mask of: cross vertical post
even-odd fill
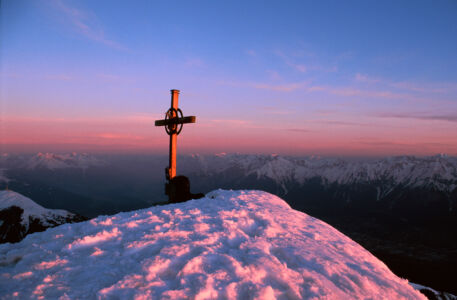
[[[169,158],[169,163],[168,176],[169,180],[173,179],[176,175],[176,164],[177,142],[177,133],[173,131],[170,135]],[[170,118],[176,118],[177,116],[179,90],[174,89],[172,90],[171,91],[171,105],[172,111],[171,109],[172,116],[171,114]],[[173,124],[171,125],[167,125],[170,126],[176,126]]]
[[[167,182],[165,186],[165,194],[169,196],[169,202],[173,202],[182,197],[178,195],[183,189],[181,182],[181,186],[177,183],[179,178],[184,176],[176,176],[177,148],[177,137],[180,133],[184,124],[189,123],[196,123],[196,116],[188,116],[184,117],[182,111],[178,107],[178,99],[180,91],[172,88],[171,93],[171,106],[165,114],[165,119],[155,121],[155,126],[164,126],[166,133],[170,136],[169,155],[169,165],[165,168],[166,178]]]

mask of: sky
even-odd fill
[[[162,119],[170,104],[170,89],[180,89],[179,105],[185,115],[195,115],[198,123],[185,125],[178,139],[178,153],[274,153],[290,155],[356,156],[457,154],[457,1],[447,1],[73,1],[55,0],[47,1],[1,0],[0,8],[0,152],[47,152],[168,153],[168,138],[163,127],[154,127],[154,120]]]

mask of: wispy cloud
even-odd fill
[[[357,142],[361,144],[372,146],[382,147],[397,146],[413,147],[416,151],[419,147],[455,147],[455,145],[447,143],[425,142],[409,142],[411,143],[405,142],[394,141],[378,140],[368,139],[360,138],[362,139],[357,139]]]
[[[457,83],[441,83],[437,84],[423,83],[422,84],[411,82],[393,82],[395,83],[390,83],[390,86],[400,89],[423,93],[442,93],[457,92]]]
[[[280,80],[282,79],[278,72],[273,70],[266,70],[266,72],[269,76],[271,80]]]
[[[317,123],[329,125],[335,125],[342,126],[340,125],[347,126],[365,126],[369,124],[357,122],[342,121],[328,120],[320,120],[318,121],[314,121],[314,123]]]
[[[131,124],[135,125],[146,124],[154,124],[155,120],[163,118],[163,115],[159,114],[153,114],[137,113],[139,114],[121,115],[115,116],[91,117],[75,117],[67,118],[45,117],[23,116],[6,116],[1,120],[7,123],[56,123],[65,124],[69,123],[76,124],[98,124],[102,123],[111,124]]]
[[[274,54],[282,60],[284,64],[297,71],[301,73],[306,73],[310,71],[316,71],[328,73],[331,72],[338,72],[338,67],[334,65],[335,66],[325,66],[315,63],[315,57],[312,63],[304,63],[299,60],[303,60],[303,54],[299,57],[292,55],[288,55],[281,51],[275,51]]]
[[[295,112],[292,110],[287,110],[281,109],[277,107],[270,106],[266,106],[264,107],[260,107],[259,109],[266,114],[279,115],[289,115]]]
[[[106,132],[104,133],[97,134],[93,137],[110,140],[128,140],[141,141],[146,140],[146,137],[142,136],[135,135],[129,134],[122,134],[116,133]]]
[[[306,133],[311,132],[311,130],[298,128],[288,128],[290,129],[285,129],[288,131],[302,133]]]
[[[237,126],[242,126],[249,125],[251,122],[247,120],[229,119],[213,119],[208,121],[211,123],[222,124],[226,125]]]
[[[368,76],[364,74],[356,73],[354,77],[355,81],[359,82],[368,83],[375,83],[380,82],[380,79],[373,78]]]
[[[287,55],[280,51],[276,51],[276,55],[281,58],[286,65],[298,71],[303,73],[307,71],[308,70],[307,66],[301,63],[298,63],[296,62],[291,58]]]
[[[202,59],[198,58],[188,58],[184,63],[185,66],[188,67],[201,67],[205,66],[205,64]]]
[[[114,49],[123,51],[128,50],[126,47],[115,41],[106,37],[105,33],[102,27],[98,21],[94,13],[71,7],[67,3],[60,0],[54,0],[53,2],[58,10],[64,14],[66,20],[78,34],[88,39],[105,45],[109,47]]]
[[[230,127],[232,128],[255,129],[261,129],[265,130],[267,127],[257,124],[254,122],[250,120],[234,119],[210,119],[200,118],[199,121],[200,127],[212,128],[226,128]]]
[[[323,116],[327,116],[336,114],[339,111],[335,109],[320,109],[315,111],[318,115]]]
[[[256,57],[257,55],[256,51],[252,50],[253,49],[249,49],[244,52],[249,56]]]
[[[378,84],[379,86],[383,86],[409,92],[428,93],[442,93],[457,92],[457,83],[448,82],[436,83],[431,83],[423,82],[421,83],[406,81],[395,82],[387,79],[373,77],[366,74],[356,73],[354,76],[354,81],[358,83],[365,84]]]
[[[337,95],[344,96],[358,96],[369,97],[390,98],[388,99],[395,98],[404,97],[405,95],[398,94],[388,91],[366,90],[357,89],[357,88],[348,87],[346,88],[331,88],[329,89],[330,93]]]
[[[251,86],[257,89],[264,89],[276,91],[289,92],[299,89],[305,88],[309,83],[307,82],[297,82],[293,83],[276,84],[260,83],[255,83],[251,84]]]
[[[223,80],[218,82],[218,84],[223,85],[237,87],[247,87],[257,89],[262,89],[283,92],[290,92],[299,89],[304,89],[308,86],[309,82],[305,81],[301,82],[295,82],[275,84],[270,83],[254,82],[247,82],[231,81],[227,81]]]
[[[100,73],[96,74],[96,77],[103,80],[108,81],[118,81],[122,79],[122,77],[117,75],[104,73]]]
[[[47,74],[49,75],[44,75],[44,79],[47,80],[67,81],[74,79],[73,77],[65,74]]]
[[[457,113],[443,114],[425,114],[403,113],[379,113],[374,115],[377,117],[386,118],[412,119],[425,120],[443,121],[452,122],[457,122]]]

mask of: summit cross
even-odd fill
[[[179,90],[173,89],[171,91],[171,106],[165,114],[165,119],[155,121],[155,126],[164,126],[167,133],[170,137],[169,150],[169,167],[165,169],[166,175],[166,179],[170,182],[176,175],[176,164],[177,142],[177,137],[182,130],[183,124],[196,122],[196,116],[191,116],[183,117],[183,113],[178,107],[178,102]]]

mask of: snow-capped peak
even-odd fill
[[[13,206],[21,207],[24,211],[22,215],[23,222],[28,222],[30,216],[41,216],[49,214],[50,210],[44,208],[36,203],[30,199],[20,194],[10,190],[0,191],[0,210]],[[59,211],[54,210],[55,213],[63,214],[68,212],[61,210],[57,210]]]
[[[407,281],[396,276],[380,261],[359,245],[324,222],[292,209],[281,199],[268,193],[257,191],[229,191],[217,190],[198,200],[101,217],[82,223],[60,226],[41,233],[28,236],[21,243],[0,245],[0,259],[1,271],[0,291],[5,298],[16,297],[24,299],[34,297],[71,299],[106,298],[133,299],[220,299],[368,299],[426,299],[411,287]]]
[[[21,240],[26,235],[37,231],[41,231],[46,228],[56,226],[63,223],[80,221],[84,219],[83,217],[77,215],[61,209],[47,209],[39,205],[30,199],[20,194],[10,190],[2,190],[0,194],[0,242],[12,242]],[[15,207],[19,208],[20,211],[10,210]]]
[[[457,158],[444,155],[440,155],[425,157],[403,156],[386,158],[374,161],[353,161],[333,158],[309,157],[304,158],[284,157],[277,155],[247,155],[234,154],[222,156],[199,156],[197,161],[204,173],[217,174],[234,167],[242,170],[245,175],[254,174],[259,178],[269,178],[285,188],[287,182],[293,181],[302,184],[307,180],[317,177],[321,178],[324,183],[333,184],[331,183],[346,184],[387,181],[393,185],[429,187],[444,191],[451,192],[457,187]]]
[[[81,154],[74,152],[65,154],[43,153],[40,152],[34,156],[30,157],[25,163],[25,167],[29,169],[41,168],[45,168],[53,170],[57,169],[70,168],[81,168],[83,169],[94,166],[100,166],[105,164],[104,162],[97,158],[93,156],[86,153]]]

